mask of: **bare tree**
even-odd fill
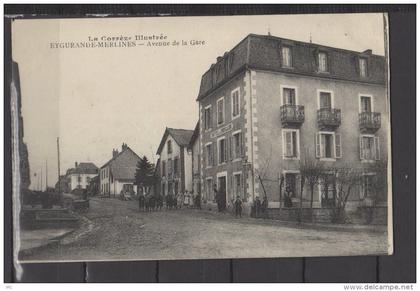
[[[332,168],[333,176],[333,181],[335,193],[334,198],[334,204],[332,220],[334,222],[342,223],[346,221],[346,214],[345,210],[347,202],[352,190],[353,189],[359,186],[362,180],[362,172],[360,169],[350,168]]]
[[[303,177],[302,181],[306,182],[309,187],[310,191],[310,208],[313,208],[314,193],[315,187],[323,176],[325,171],[324,167],[318,160],[311,158],[309,158],[307,154],[301,161],[300,165],[300,169],[301,177]],[[303,186],[301,187],[301,193],[302,191]]]

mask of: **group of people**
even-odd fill
[[[145,195],[139,194],[139,211],[148,211],[161,210],[165,205],[167,210],[175,209],[179,209],[183,207],[201,209],[201,194],[194,195],[187,191],[184,194],[180,193],[176,195],[169,194],[164,197],[159,194],[155,195],[153,194]]]

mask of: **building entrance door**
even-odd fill
[[[220,198],[219,196],[220,210],[225,210],[226,208],[226,176],[223,176],[218,178],[218,187]]]

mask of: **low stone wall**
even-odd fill
[[[78,226],[79,220],[75,215],[66,209],[22,209],[20,215],[20,224],[23,229],[31,229],[54,228],[74,228]]]
[[[379,206],[375,207],[358,207],[356,211],[351,211],[346,213],[349,222],[355,224],[362,224],[383,225],[387,225],[387,207],[383,206]],[[302,208],[302,222],[323,223],[331,223],[333,215],[333,208]],[[270,208],[264,213],[260,213],[257,217],[286,221],[298,221],[300,209],[298,208],[284,208],[280,209],[276,208]]]

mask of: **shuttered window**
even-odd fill
[[[283,130],[283,154],[284,158],[298,158],[299,154],[299,145],[298,130]]]
[[[380,160],[380,146],[379,137],[366,135],[361,135],[360,138],[359,142],[360,146],[360,159],[363,160]]]
[[[227,139],[223,138],[219,140],[218,141],[218,154],[219,164],[226,163],[227,161],[227,147],[226,140]]]
[[[315,154],[316,158],[323,158],[332,159],[341,158],[342,154],[341,135],[333,132],[320,132],[315,134],[315,149],[316,153]]]

